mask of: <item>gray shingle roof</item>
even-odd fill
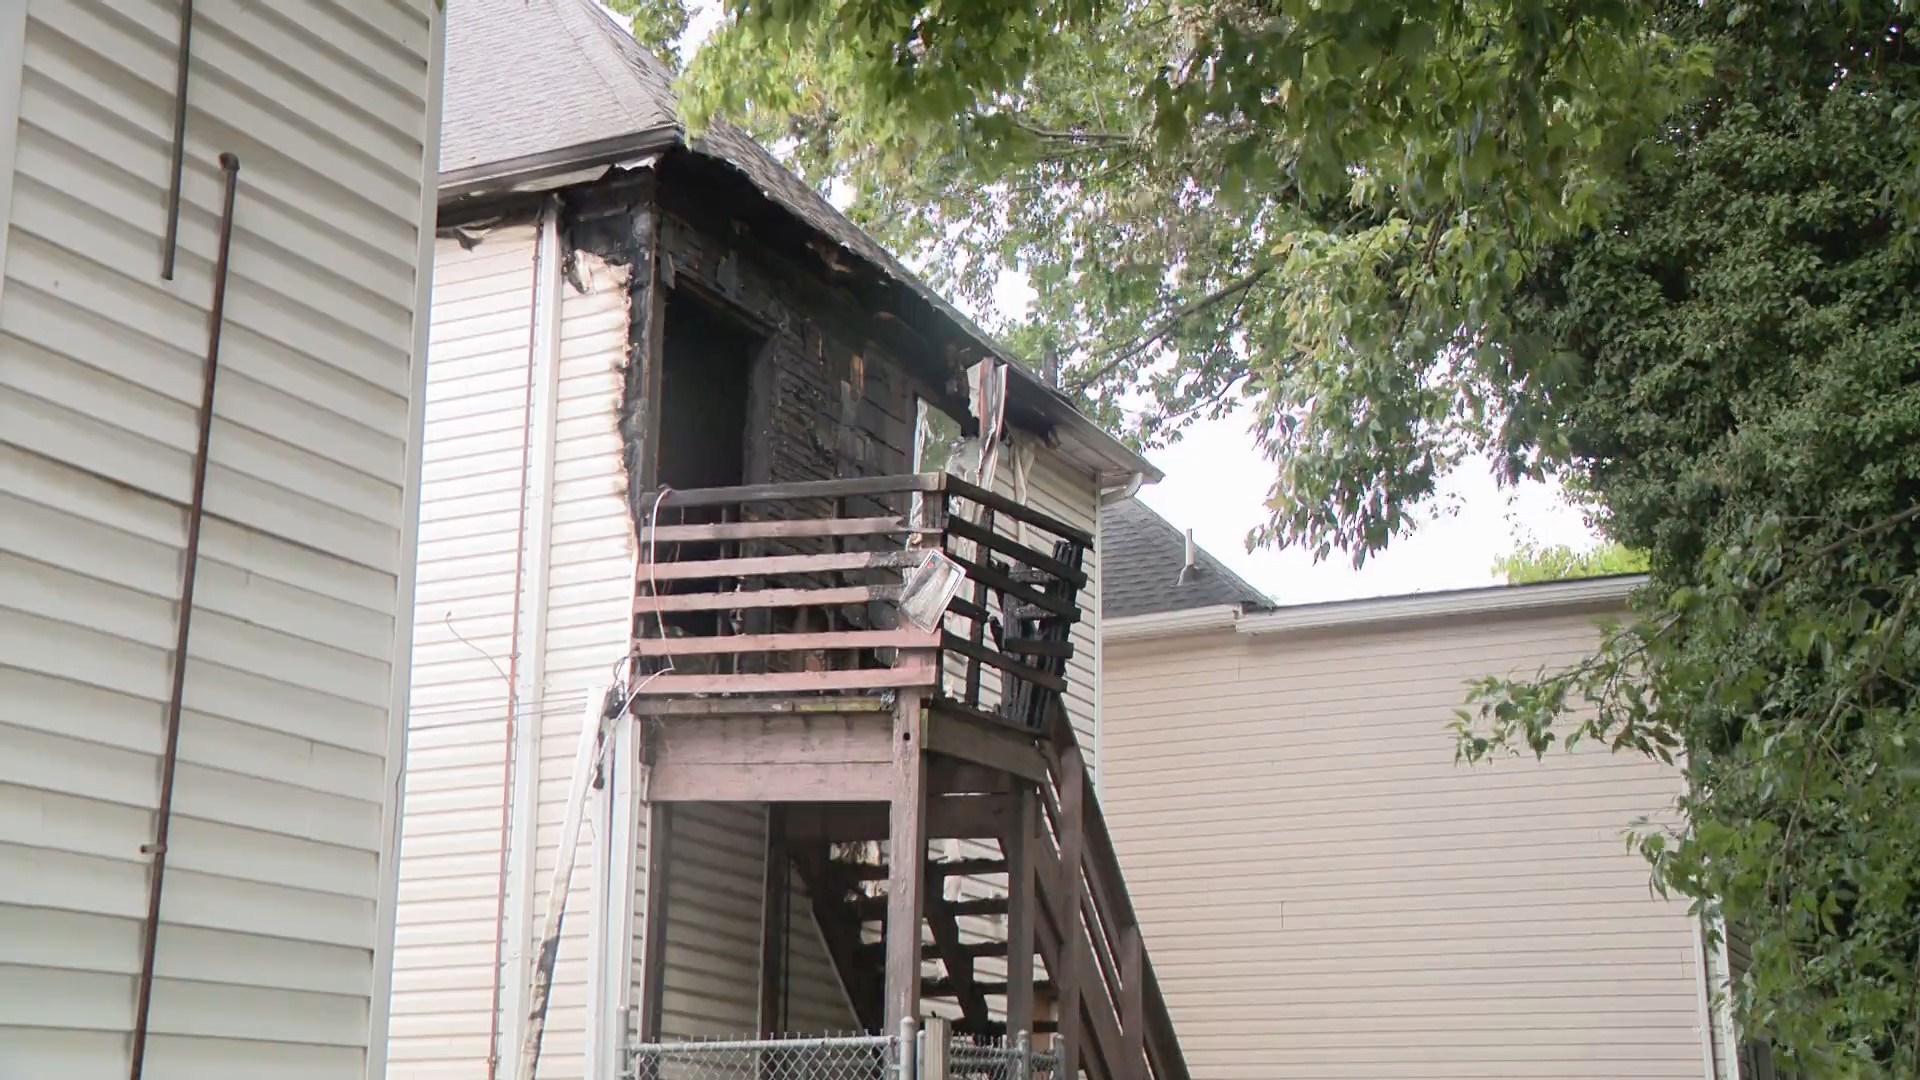
[[[1185,564],[1185,534],[1137,499],[1127,499],[1107,506],[1102,512],[1099,556],[1102,618],[1118,618],[1221,605],[1244,605],[1257,608],[1272,607],[1274,602],[1203,549],[1196,548],[1196,566],[1183,577],[1181,572]]]
[[[565,154],[567,150],[653,134],[663,143],[686,142],[671,73],[591,0],[448,0],[440,169],[444,175]],[[982,351],[1011,363],[1014,404],[1033,410],[1097,448],[1103,471],[1160,476],[1158,470],[1088,420],[1067,397],[1042,382],[980,326],[921,281],[894,256],[739,128],[718,120],[689,149],[733,167],[782,208],[882,272],[974,340]]]

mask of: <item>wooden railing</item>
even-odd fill
[[[1036,879],[1043,909],[1060,940],[1056,981],[1066,989],[1059,1003],[1070,1056],[1089,1045],[1107,1063],[1106,1075],[1118,1077],[1148,1076],[1155,1080],[1191,1080],[1149,956],[1113,843],[1065,708],[1049,709],[1051,738],[1042,744],[1048,761],[1048,782],[1040,786],[1045,825],[1035,838]],[[1074,1075],[1075,1062],[1063,1062],[1062,1075]]]
[[[1081,565],[1092,538],[1085,531],[948,475],[934,473],[644,494],[633,647],[643,696],[836,692],[922,688],[936,707],[1044,734],[1047,706],[1065,692],[1072,626],[1082,617],[1077,597],[1088,581]],[[928,589],[937,592],[931,612],[924,610]]]

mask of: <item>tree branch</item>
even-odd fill
[[[1265,264],[1177,310],[1146,333],[1127,342],[1103,346],[1097,353],[1110,353],[1108,358],[1090,371],[1080,373],[1071,384],[1071,390],[1076,393],[1083,392],[1108,374],[1117,366],[1145,351],[1164,338],[1182,322],[1246,292],[1274,270],[1273,264]]]

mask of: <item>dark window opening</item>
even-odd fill
[[[652,411],[659,424],[657,478],[667,489],[687,490],[750,484],[748,452],[752,386],[763,339],[715,308],[681,292],[673,292],[664,310],[660,396]],[[660,614],[651,632],[673,637],[706,637],[739,632],[726,612],[702,611]],[[726,542],[685,542],[650,554],[663,562],[720,559],[738,555],[739,544]],[[659,510],[660,524],[708,524],[732,519],[736,514],[728,507],[675,508],[670,495]],[[721,584],[715,581],[660,582],[659,593],[709,592]],[[712,670],[710,657],[676,659],[678,670]]]

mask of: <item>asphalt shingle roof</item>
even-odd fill
[[[1220,605],[1242,605],[1259,608],[1272,607],[1274,602],[1207,552],[1196,547],[1196,566],[1184,575],[1186,542],[1184,533],[1136,498],[1119,501],[1106,507],[1102,512],[1099,555],[1102,618],[1120,618]]]

